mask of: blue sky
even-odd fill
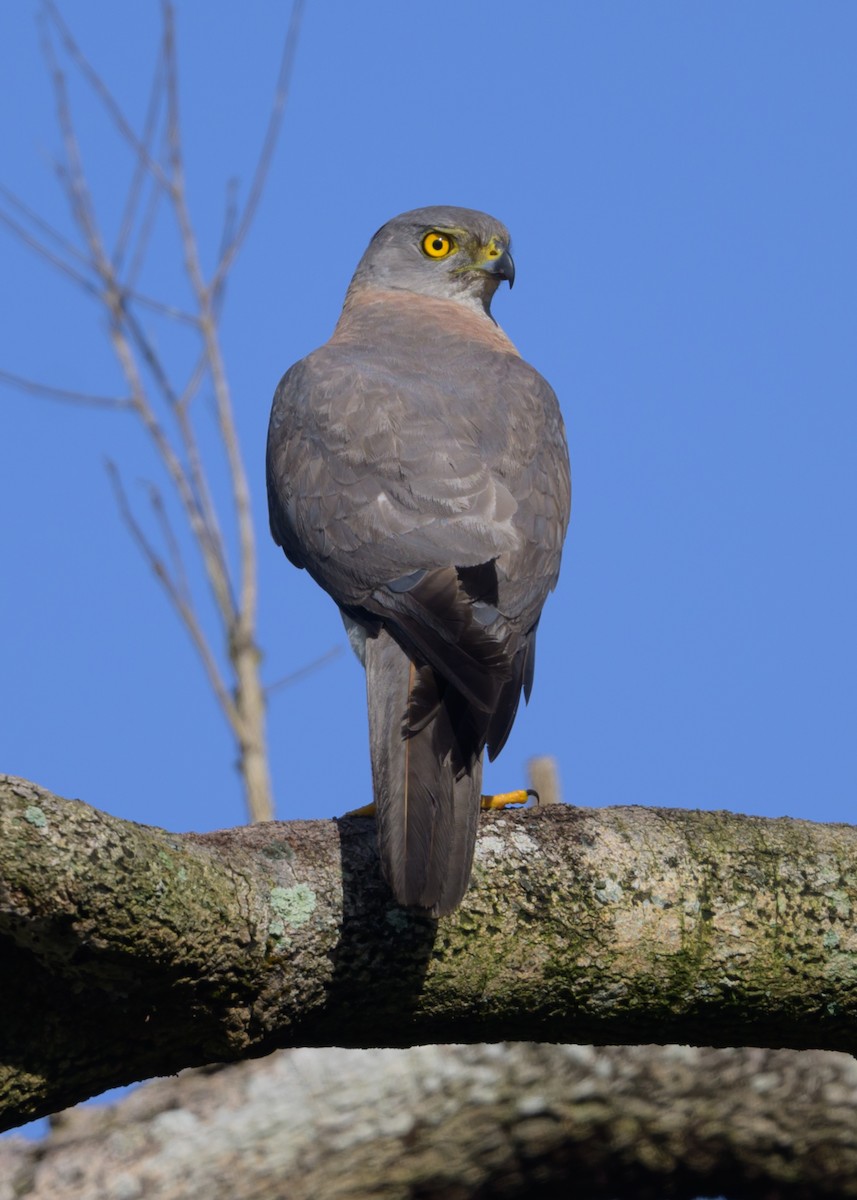
[[[522,352],[556,387],[567,421],[574,480],[573,513],[561,581],[543,616],[534,696],[486,783],[498,791],[523,784],[530,755],[556,755],[566,800],[583,805],[642,803],[852,821],[857,788],[857,554],[857,354],[855,350],[857,10],[852,3],[475,3],[433,12],[397,1],[309,0],[283,136],[259,217],[232,278],[222,330],[251,484],[259,537],[262,642],[270,681],[341,645],[339,658],[271,702],[269,731],[279,816],[331,816],[370,798],[363,681],[332,604],[268,539],[262,457],[271,394],[284,369],[328,337],[353,268],[373,230],[398,211],[435,202],[485,208],[512,228],[518,274],[515,291],[498,295],[494,313]],[[115,458],[129,483],[162,475],[130,419],[60,406],[3,389],[0,393],[0,674],[0,767],[129,819],[180,829],[212,830],[244,819],[232,745],[187,640],[120,522],[102,463]],[[178,30],[191,207],[212,263],[229,177],[248,183],[267,113],[287,17],[280,2],[229,3],[179,4]],[[70,389],[122,392],[97,309],[0,230],[1,368]],[[2,180],[63,230],[70,226],[50,167],[60,145],[30,3],[0,9]],[[142,120],[158,34],[157,5],[61,1],[61,11],[133,120]],[[115,232],[128,160],[83,87],[72,96],[101,218]],[[169,289],[175,274],[168,233],[147,272],[149,290]]]
[[[573,513],[560,584],[543,617],[533,700],[486,780],[494,791],[522,785],[530,755],[556,755],[566,800],[582,805],[637,804],[729,809],[766,815],[852,820],[856,778],[857,656],[855,251],[857,75],[853,67],[857,9],[851,3],[469,3],[436,11],[397,2],[308,2],[286,122],[266,195],[228,293],[222,334],[258,521],[262,639],[269,681],[346,642],[334,605],[275,549],[267,534],[263,456],[270,397],[284,369],[329,336],[352,270],[374,230],[397,211],[434,202],[485,208],[511,227],[519,279],[495,301],[495,315],[526,357],[553,383],[565,411],[574,477]],[[118,518],[102,461],[115,458],[129,482],[161,475],[131,419],[61,406],[4,389],[0,393],[0,563],[1,768],[135,821],[205,831],[244,819],[232,745],[187,641]],[[254,0],[240,10],[222,1],[179,5],[178,26],[190,201],[210,263],[215,255],[227,178],[248,182],[266,117],[286,21],[284,5]],[[272,700],[269,728],[278,812],[284,818],[334,815],[370,798],[362,671],[345,650],[334,662]],[[0,231],[4,311],[0,368],[68,388],[113,394],[123,389],[96,307]],[[63,229],[70,227],[49,164],[60,146],[30,3],[0,11],[2,181]],[[157,5],[64,2],[61,12],[134,121],[142,120],[158,33]],[[85,89],[72,90],[86,160],[106,227],[115,230],[128,163]],[[169,284],[175,270],[165,254],[147,268],[149,290]]]

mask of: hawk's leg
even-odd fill
[[[539,800],[538,793],[533,789],[522,789],[513,791],[491,795],[482,795],[481,800],[481,807],[483,811],[491,811],[505,808],[511,805],[526,804],[531,798],[537,805]]]
[[[539,800],[538,792],[533,789],[522,789],[513,791],[491,795],[482,795],[481,800],[481,811],[499,810],[512,805],[524,804],[531,800],[538,804]],[[374,802],[344,813],[344,817],[375,817],[375,811]]]

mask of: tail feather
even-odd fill
[[[479,734],[466,701],[428,666],[417,666],[385,630],[367,639],[365,659],[370,727],[370,742],[381,866],[399,904],[420,907],[439,917],[453,911],[461,901],[469,882],[480,808],[483,738]]]

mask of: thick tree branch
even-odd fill
[[[857,1043],[857,937],[852,916],[857,897],[857,829],[716,813],[636,808],[584,810],[562,807],[485,816],[472,886],[460,911],[440,923],[395,907],[379,878],[372,821],[269,823],[207,835],[178,835],[122,821],[19,780],[0,776],[0,973],[16,985],[0,995],[0,1095],[7,1125],[59,1108],[105,1087],[206,1062],[234,1060],[290,1045],[400,1046],[425,1042],[523,1040],[611,1043],[670,1042],[854,1050]]]
[[[116,1105],[80,1108],[59,1116],[46,1142],[0,1141],[0,1176],[19,1200],[58,1200],[123,1194],[158,1200],[188,1195],[217,1200],[308,1200],[315,1197],[445,1200],[461,1196],[508,1200],[571,1196],[595,1200],[690,1200],[723,1194],[734,1200],[839,1200],[857,1196],[857,1066],[849,1056],[816,1051],[724,1050],[671,1047],[508,1046],[425,1046],[403,1051],[298,1050],[224,1068],[188,1072],[144,1086]]]

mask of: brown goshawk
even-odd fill
[[[268,436],[267,481],[272,535],[292,563],[306,570],[335,599],[366,672],[373,781],[381,865],[398,903],[442,915],[457,907],[469,883],[480,805],[483,751],[494,759],[510,734],[522,690],[528,700],[533,679],[536,630],[544,602],[557,580],[570,503],[570,473],[562,418],[553,389],[519,354],[489,313],[499,282],[515,278],[508,231],[484,213],[456,207],[431,207],[400,214],[377,232],[357,267],[331,340],[289,369],[275,393]]]

